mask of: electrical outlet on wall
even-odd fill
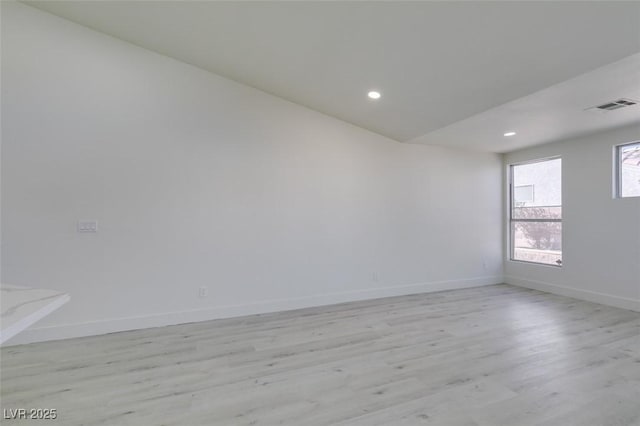
[[[483,268],[486,272],[488,269],[488,267],[489,263],[486,257],[484,256],[481,257],[482,265]]]
[[[206,298],[208,295],[208,287],[203,287],[205,286],[198,288],[198,297],[201,298]]]

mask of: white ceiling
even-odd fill
[[[504,104],[414,139],[412,143],[432,144],[468,148],[481,147],[481,149],[496,152],[507,152],[526,147],[595,132],[609,128],[622,126],[640,121],[640,53],[639,53],[511,102]],[[593,110],[589,108],[620,98],[628,98],[639,101],[638,105],[610,111]],[[506,131],[516,131],[516,136],[502,137]]]
[[[597,118],[582,109],[621,96],[638,98],[640,82],[637,56],[628,57],[640,52],[640,2],[477,2],[320,2],[58,1],[36,1],[29,4],[106,33],[197,66],[401,141],[450,145],[500,152],[576,134],[617,126],[638,117],[626,111],[624,121],[615,113]],[[384,95],[377,101],[370,101],[365,94],[374,88]],[[505,141],[501,133],[512,128],[519,133],[513,140]],[[578,76],[606,65],[602,70]],[[570,114],[567,123],[560,114]]]

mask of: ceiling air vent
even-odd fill
[[[625,98],[620,98],[620,99],[612,101],[596,106],[587,109],[590,110],[599,112],[610,111],[638,104],[640,102]]]

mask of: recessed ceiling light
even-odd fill
[[[372,99],[379,99],[381,96],[380,92],[376,91],[369,91],[368,93],[368,97]]]
[[[503,134],[505,135],[503,136],[508,137],[516,135],[516,132],[510,131]]]

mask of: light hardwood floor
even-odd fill
[[[280,425],[470,425],[515,426],[522,425],[595,426],[640,425],[640,314],[563,297],[502,285],[383,299],[300,310],[4,348],[1,352],[2,408],[56,408],[59,415],[57,421],[32,421],[31,424],[97,425]],[[26,421],[4,420],[3,424],[30,424]]]

